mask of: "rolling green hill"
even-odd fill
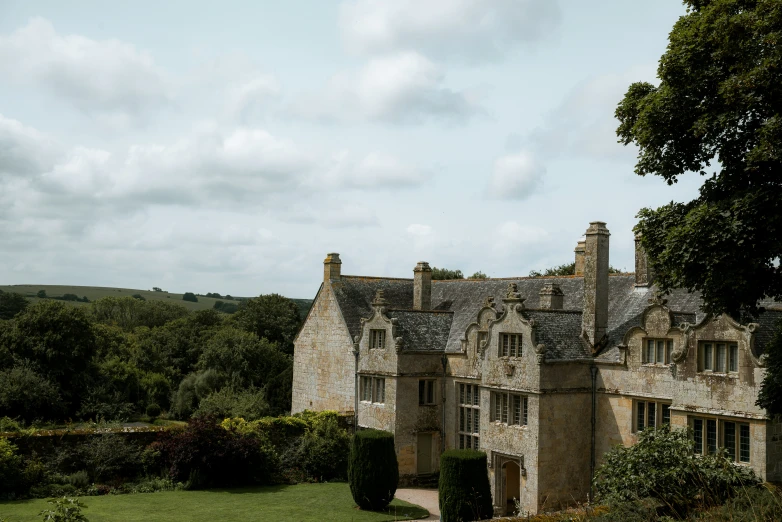
[[[24,295],[32,302],[40,300],[37,295],[40,290],[44,290],[48,298],[57,298],[67,294],[75,294],[80,298],[85,297],[91,302],[106,296],[123,297],[130,297],[137,294],[148,300],[160,300],[178,303],[192,310],[212,309],[216,301],[235,302],[243,298],[234,296],[234,301],[198,296],[198,302],[182,301],[183,294],[173,293],[162,291],[101,287],[53,285],[33,285],[12,285],[0,286],[0,290],[7,292],[15,292]],[[299,308],[302,319],[304,319],[312,303],[312,299],[292,299]],[[63,301],[75,305],[85,305],[89,303],[71,301]]]

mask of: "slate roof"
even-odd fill
[[[583,307],[583,277],[579,276],[432,281],[432,307],[434,311],[451,312],[449,329],[443,348],[450,352],[460,351],[462,338],[468,325],[475,321],[487,295],[494,298],[495,308],[500,309],[510,283],[515,283],[529,314],[537,314],[538,336],[546,337],[547,357],[565,359],[585,357],[577,343],[581,324],[581,311]],[[447,320],[442,316],[423,318],[422,312],[412,312],[413,280],[343,275],[339,282],[332,283],[335,295],[352,338],[360,333],[360,319],[372,315],[371,303],[377,290],[383,289],[389,312],[405,311],[409,312],[397,316],[405,325],[400,326],[410,338],[405,345],[432,347],[423,349],[442,350]],[[600,360],[618,360],[619,352],[616,346],[621,343],[626,332],[633,326],[641,326],[642,315],[654,293],[655,287],[635,287],[634,274],[609,275],[609,315],[607,332],[608,338],[607,348],[596,357]],[[688,322],[694,324],[700,322],[705,315],[700,309],[701,301],[699,295],[682,290],[677,290],[666,297],[666,306],[674,312],[674,323]],[[536,310],[539,306],[539,292],[545,283],[558,283],[564,294],[563,311]],[[760,354],[769,338],[777,316],[782,317],[782,310],[766,312],[758,321],[760,325],[756,333],[756,349]],[[416,331],[430,328],[435,330],[431,333]]]
[[[444,351],[447,343],[452,324],[453,312],[442,312],[407,310],[392,310],[387,312],[388,317],[392,320],[396,319],[396,334],[403,338],[403,350],[430,351]]]

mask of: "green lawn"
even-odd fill
[[[362,511],[356,508],[347,483],[327,483],[200,491],[179,491],[125,495],[112,495],[96,497],[80,497],[88,507],[82,511],[90,522],[115,521],[129,522],[140,521],[190,522],[205,521],[299,521],[303,522],[352,521],[382,521],[409,520],[429,516],[425,509],[394,499],[387,513]],[[39,512],[48,507],[44,499],[22,501],[0,502],[0,517],[6,517],[9,522],[40,521]]]

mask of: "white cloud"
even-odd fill
[[[412,224],[407,227],[407,233],[413,236],[421,238],[430,236],[432,232],[432,227],[428,225],[420,224]]]
[[[538,163],[529,152],[522,151],[518,153],[502,156],[495,161],[493,171],[488,184],[488,192],[491,197],[502,199],[525,199],[534,193],[541,184],[546,171],[545,167]]]
[[[322,187],[338,188],[359,188],[363,189],[382,188],[406,188],[418,186],[424,182],[425,174],[422,170],[406,164],[396,157],[376,152],[372,152],[359,159],[353,158],[349,151],[341,151],[333,156],[331,164],[324,174],[320,174],[312,180],[312,184]]]
[[[540,242],[548,237],[548,232],[544,229],[539,227],[527,225],[522,225],[515,221],[507,221],[498,226],[496,234],[498,239],[504,243],[527,244]]]
[[[226,104],[228,114],[235,119],[245,124],[265,110],[280,94],[281,88],[275,76],[260,74],[248,80],[228,88]]]
[[[0,114],[0,180],[7,176],[27,176],[38,173],[46,169],[50,168],[58,152],[53,140],[37,130],[27,126],[16,120],[7,118]]]
[[[452,121],[468,118],[480,111],[475,102],[465,93],[452,90],[443,86],[445,75],[443,70],[424,56],[415,52],[403,52],[371,58],[358,73],[335,75],[323,93],[299,99],[290,109],[295,115],[323,121],[370,120],[398,123],[418,122],[428,119]]]
[[[60,35],[48,20],[41,18],[32,18],[27,25],[6,36],[0,36],[0,71],[5,77],[18,82],[40,84],[79,109],[113,125],[124,125],[130,122],[138,122],[151,110],[169,102],[167,80],[163,71],[157,66],[149,53],[137,50],[134,46],[115,39],[96,41],[80,35]]]
[[[561,18],[558,0],[428,0],[424,2],[413,0],[350,0],[342,3],[340,11],[340,26],[346,46],[353,51],[364,54],[414,49],[439,58],[454,58],[461,61],[477,62],[500,57],[513,48],[543,39],[555,30]]]
[[[655,65],[647,65],[634,67],[624,72],[607,74],[588,78],[577,84],[554,110],[549,113],[543,126],[532,133],[530,141],[543,156],[550,157],[565,155],[572,157],[585,157],[601,159],[630,160],[635,156],[635,147],[625,147],[617,143],[616,130],[619,122],[613,117],[616,107],[632,83],[639,81],[655,81]]]

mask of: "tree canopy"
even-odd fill
[[[446,268],[442,268],[432,267],[432,280],[445,280],[460,279],[464,279],[464,276],[461,270],[451,270]]]
[[[779,262],[782,255],[782,51],[782,4],[777,0],[686,0],[687,13],[674,24],[666,53],[661,57],[658,69],[659,85],[633,83],[616,109],[620,142],[639,146],[636,174],[661,176],[668,184],[676,183],[681,175],[697,173],[706,178],[696,199],[682,203],[673,202],[656,209],[642,208],[636,229],[656,271],[658,284],[664,292],[678,287],[700,292],[707,312],[755,315],[761,311],[759,301],[767,297],[782,299],[782,275]]]

